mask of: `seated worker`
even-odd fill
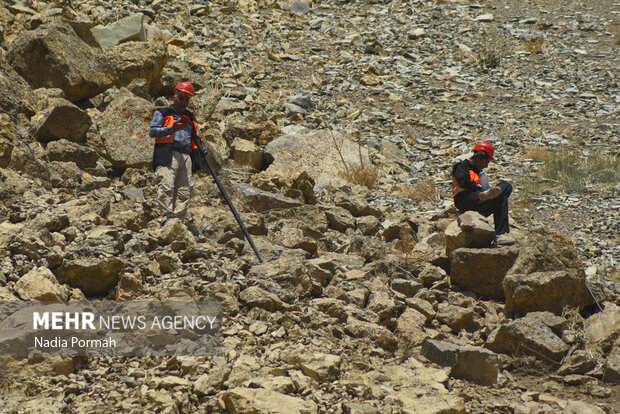
[[[491,187],[484,172],[491,160],[495,161],[493,145],[485,141],[479,141],[473,148],[474,153],[472,157],[456,164],[452,170],[452,177],[455,185],[452,191],[455,205],[461,213],[468,211],[475,211],[486,217],[493,213],[497,244],[513,244],[514,240],[510,235],[508,208],[508,199],[512,191],[512,184],[502,180],[497,186]]]

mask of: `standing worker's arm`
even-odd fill
[[[152,121],[151,120],[149,135],[154,138],[158,138],[169,135],[172,133],[184,128],[187,126],[187,122],[181,122],[181,118],[175,120],[173,124],[168,126],[164,126],[165,120],[163,116],[159,111],[155,111]]]

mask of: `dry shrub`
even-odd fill
[[[410,199],[414,201],[433,202],[439,201],[440,197],[439,193],[436,188],[435,181],[431,179],[428,179],[411,184],[409,184],[400,189],[400,193],[402,196]]]
[[[592,154],[585,155],[572,150],[571,152],[561,152],[551,154],[543,166],[542,171],[543,177],[552,180],[561,186],[566,192],[573,193],[583,192],[591,187],[603,184],[617,184],[620,180],[620,156],[616,155]]]
[[[538,38],[533,40],[525,41],[523,45],[523,48],[533,54],[541,54],[543,51],[544,40],[542,38]]]
[[[368,188],[373,188],[377,180],[379,179],[381,171],[379,167],[373,165],[367,166],[362,164],[357,166],[349,167],[347,171],[340,171],[339,176],[353,183],[365,186]]]
[[[549,151],[545,148],[538,145],[533,145],[531,146],[527,146],[525,152],[525,158],[531,159],[537,161],[546,161],[549,157]]]
[[[493,69],[499,67],[502,59],[510,53],[510,47],[505,37],[498,33],[491,33],[483,38],[478,45],[475,46],[474,51],[475,60],[481,72],[486,73],[489,69]]]

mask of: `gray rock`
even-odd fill
[[[143,25],[144,17],[143,13],[136,13],[105,26],[99,25],[91,28],[90,30],[97,43],[103,48],[108,48],[116,45],[120,43],[132,40],[138,40],[142,41],[146,40],[145,30]]]
[[[96,117],[97,129],[102,138],[106,153],[106,158],[115,166],[122,169],[133,167],[144,167],[152,165],[153,151],[153,140],[149,135],[150,122],[153,115],[153,107],[151,103],[132,94],[125,90],[116,95],[105,111]]]
[[[410,280],[398,278],[391,281],[391,288],[396,291],[401,293],[407,297],[411,298],[422,288],[422,284],[414,280]]]
[[[535,318],[523,317],[507,323],[503,323],[492,332],[487,339],[485,346],[495,352],[505,353],[510,355],[520,353],[528,354],[544,360],[546,358],[560,362],[570,347],[555,335],[551,329]]]
[[[496,383],[499,371],[501,368],[501,363],[498,355],[486,349],[478,347],[464,346],[455,345],[447,342],[437,341],[427,339],[422,343],[421,354],[431,361],[443,366],[447,366],[451,368],[451,376],[468,380],[480,384],[488,386]]]
[[[620,385],[620,354],[611,354],[605,362],[603,370],[603,377],[602,379],[604,382],[616,384]]]
[[[46,106],[32,118],[31,123],[34,137],[41,142],[47,142],[55,140],[64,139],[74,142],[83,143],[86,141],[86,134],[92,123],[89,115],[84,111],[65,99],[59,98],[48,99]]]
[[[356,221],[352,214],[347,210],[341,207],[332,207],[325,210],[325,214],[327,218],[330,228],[341,232],[346,234],[346,230],[349,229],[355,228]]]
[[[510,247],[503,247],[495,249],[483,249],[461,248],[455,250],[450,254],[451,264],[451,268],[450,279],[453,284],[464,290],[472,291],[479,295],[500,300],[504,300],[504,290],[502,284],[504,277],[508,271],[513,265],[519,253],[518,248]]]
[[[343,165],[331,134],[328,130],[310,131],[303,127],[295,126],[290,126],[283,129],[283,135],[269,143],[265,148],[266,161],[282,170],[305,170],[315,181],[317,186],[322,186],[324,180],[332,178],[335,172],[345,169]],[[360,165],[360,151],[365,165],[371,165],[366,148],[360,148],[354,143],[336,134],[335,139],[345,161],[348,166]]]

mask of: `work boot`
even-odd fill
[[[492,187],[487,190],[480,193],[479,196],[480,201],[484,201],[491,200],[495,198],[501,194],[501,188],[499,187]]]
[[[510,234],[506,233],[505,234],[501,234],[496,237],[496,242],[497,246],[505,246],[514,245],[516,242],[514,238],[513,238]]]

